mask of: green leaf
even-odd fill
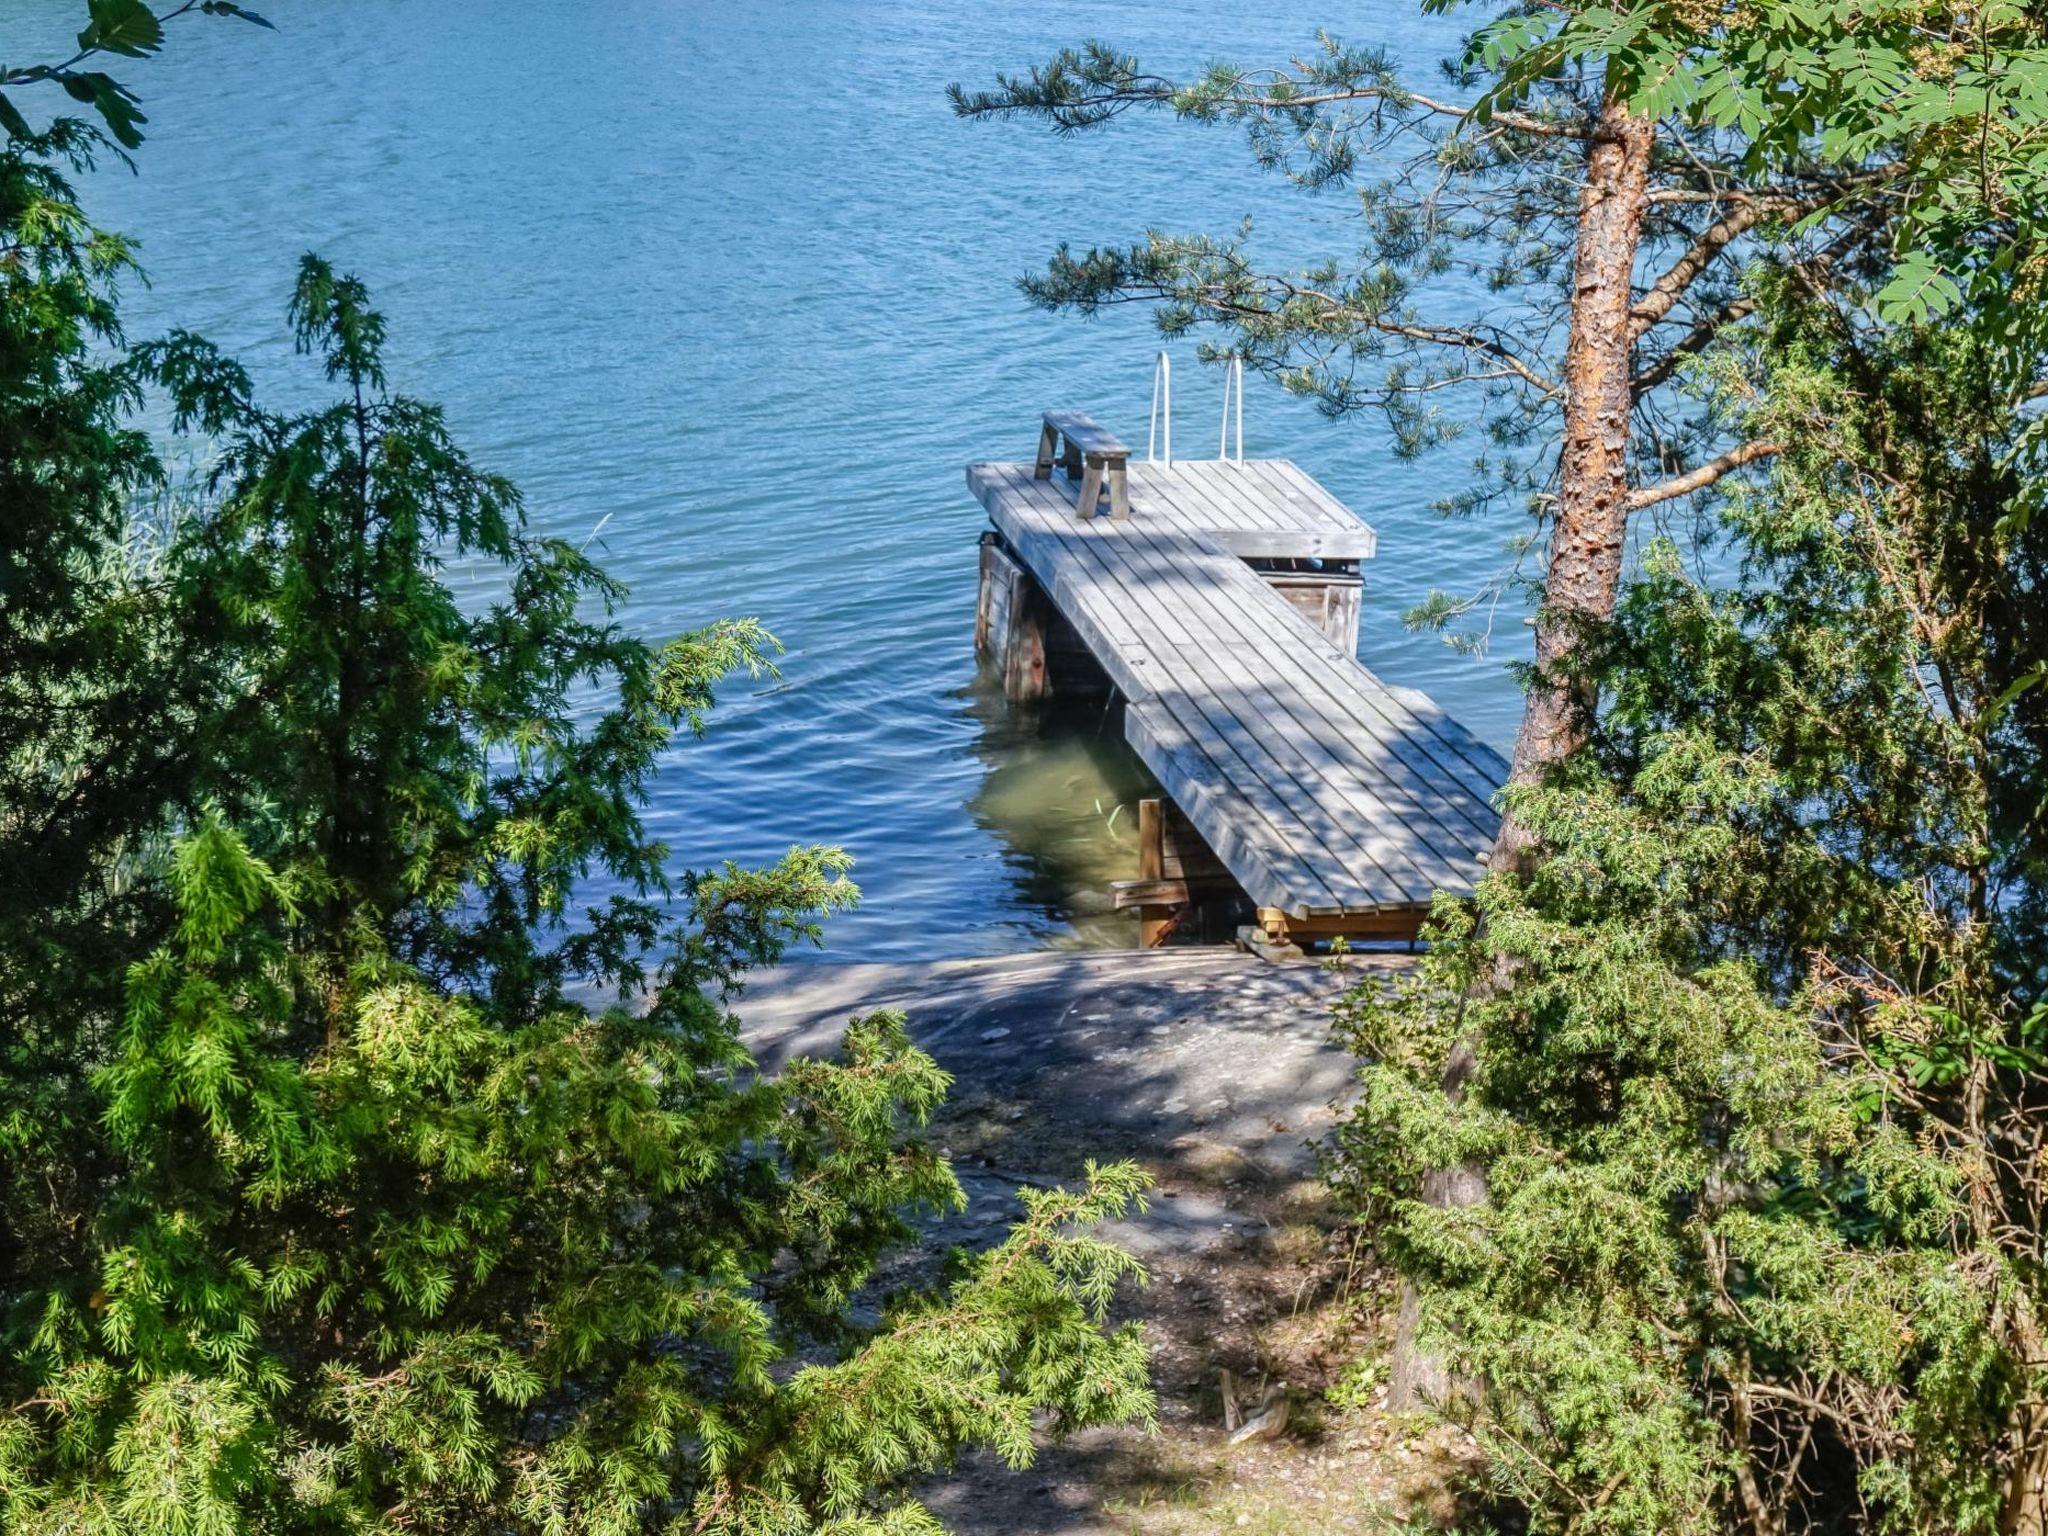
[[[4,94],[0,92],[0,127],[4,127],[10,139],[28,138],[32,134],[29,124],[19,111]]]
[[[75,100],[93,106],[100,114],[108,130],[123,147],[131,149],[139,146],[143,137],[138,126],[148,120],[136,104],[136,98],[109,75],[101,72],[69,71],[54,76],[62,88]]]
[[[77,35],[79,47],[85,51],[103,50],[133,57],[144,57],[160,49],[163,36],[162,26],[155,14],[142,0],[87,0],[91,23]]]
[[[1955,279],[1925,251],[1913,251],[1904,258],[1892,279],[1877,293],[1876,300],[1880,316],[1890,324],[1922,322],[1951,310],[1961,300],[1961,289]]]
[[[233,3],[229,0],[205,0],[200,8],[203,14],[235,17],[274,30],[274,24],[263,16]]]

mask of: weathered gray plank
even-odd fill
[[[1129,466],[1131,518],[1135,521],[1163,520],[1182,530],[1203,535],[1220,548],[1242,558],[1370,558],[1376,545],[1372,530],[1347,514],[1340,519],[1277,504],[1261,513],[1256,522],[1231,498],[1206,493],[1187,462],[1177,461],[1171,466],[1136,461]],[[994,463],[969,466],[969,487],[993,516],[1001,482],[989,472],[1003,466]]]
[[[1384,858],[1393,845],[1331,829],[1328,808],[1304,803],[1303,792],[1334,795],[1337,813],[1353,812],[1363,824],[1384,823],[1403,829],[1421,815],[1421,806],[1399,784],[1382,781],[1370,795],[1338,754],[1316,739],[1303,740],[1303,727],[1313,721],[1313,708],[1300,701],[1284,660],[1271,676],[1261,667],[1250,677],[1231,678],[1211,664],[1216,656],[1248,655],[1245,637],[1220,627],[1209,599],[1216,589],[1242,585],[1231,597],[1249,609],[1254,630],[1277,610],[1263,583],[1233,560],[1205,552],[1163,551],[1164,563],[1149,574],[1133,568],[1128,589],[1115,595],[1092,589],[1085,578],[1067,602],[1127,609],[1187,650],[1182,657],[1172,645],[1160,647],[1169,675],[1155,679],[1190,693],[1238,694],[1237,710],[1250,716],[1255,727],[1289,736],[1289,762],[1311,762],[1315,771],[1272,786],[1307,828],[1317,828],[1324,855],[1348,863],[1377,852]],[[1402,889],[1397,899],[1420,899],[1433,884],[1464,885],[1469,877],[1455,851],[1423,879],[1397,877],[1389,883]],[[1273,755],[1249,747],[1227,722],[1210,725],[1233,743],[1245,765],[1271,778]],[[1122,538],[1092,551],[1127,558],[1141,542]],[[1042,507],[1051,526],[1065,530],[1055,505]],[[1165,618],[1144,612],[1153,600],[1167,604]],[[1189,627],[1205,615],[1211,626],[1208,633],[1194,634]],[[1011,530],[1028,539],[1028,527]],[[1128,694],[1135,677],[1122,683]]]
[[[1109,457],[1129,457],[1130,450],[1116,435],[1098,423],[1088,413],[1076,411],[1048,410],[1043,415],[1044,425],[1053,429],[1085,454],[1097,454]]]
[[[1250,668],[1246,665],[1271,638],[1258,632],[1272,621],[1262,581],[1247,587],[1221,573],[1206,572],[1213,580],[1189,582],[1180,594],[1192,617],[1208,625],[1207,655],[1192,658],[1195,670],[1212,689],[1241,691],[1240,708],[1253,723],[1286,747],[1290,761],[1305,765],[1331,803],[1357,819],[1351,838],[1412,900],[1426,900],[1433,888],[1468,884],[1473,860],[1491,839],[1462,837],[1462,826],[1441,824],[1441,798],[1404,765],[1378,757],[1381,744],[1360,732],[1333,724],[1340,705],[1285,666]]]
[[[1186,644],[1169,652],[1173,681],[1211,717],[1213,727],[1301,822],[1303,830],[1345,868],[1377,875],[1364,881],[1370,902],[1425,901],[1435,887],[1462,876],[1439,859],[1417,860],[1401,840],[1388,834],[1386,810],[1404,799],[1396,785],[1382,783],[1379,794],[1368,793],[1313,733],[1308,724],[1318,706],[1283,676],[1244,667],[1242,640],[1224,622],[1230,605],[1260,599],[1225,582],[1240,566],[1226,559],[1221,573],[1212,561],[1171,571],[1163,580],[1142,570],[1142,550],[1127,546],[1106,550],[1126,583],[1151,584],[1150,601],[1133,602],[1147,620]],[[1350,905],[1358,898],[1331,881],[1332,889]]]
[[[1167,584],[1147,580],[1131,560],[1137,540],[1084,541],[1084,557],[1096,557],[1118,578],[1080,596],[1091,609],[1107,603],[1129,609],[1139,623],[1175,642],[1160,649],[1166,670],[1154,682],[1193,735],[1222,743],[1257,785],[1278,800],[1296,825],[1295,846],[1306,835],[1314,845],[1304,850],[1311,863],[1351,873],[1322,877],[1341,908],[1425,900],[1437,885],[1467,883],[1467,871],[1436,863],[1420,868],[1403,845],[1384,798],[1345,791],[1356,782],[1318,742],[1305,747],[1303,729],[1283,713],[1293,693],[1285,677],[1232,677],[1225,658],[1240,647],[1214,623],[1217,616],[1200,600],[1212,583],[1243,570],[1234,560],[1207,555],[1199,564],[1166,570]],[[1352,880],[1361,871],[1373,871],[1371,878]]]
[[[1419,903],[1435,888],[1470,889],[1495,826],[1490,798],[1506,766],[1423,694],[1386,686],[1327,639],[1241,562],[1246,555],[1364,557],[1372,534],[1296,467],[1277,461],[1132,465],[1129,522],[1077,521],[1066,498],[1023,465],[971,465],[967,479],[996,526],[1104,665],[1127,701],[1127,735],[1164,786],[1255,901],[1301,916]]]
[[[1297,788],[1274,797],[1285,809],[1254,795],[1215,822],[1198,818],[1180,794],[1201,789],[1204,806],[1211,806],[1224,786],[1234,786],[1241,797],[1249,785],[1264,784],[1263,755],[1256,741],[1224,713],[1206,707],[1187,667],[1192,638],[1163,619],[1158,608],[1121,587],[1109,565],[1123,540],[1092,534],[1063,519],[1057,506],[1019,485],[1019,496],[1035,504],[1038,525],[1012,525],[1042,581],[1085,638],[1125,623],[1174,641],[1147,654],[1152,666],[1133,665],[1130,657],[1102,657],[1112,678],[1131,703],[1156,702],[1179,727],[1175,763],[1147,762],[1166,784],[1166,770],[1181,776],[1167,787],[1205,836],[1228,836],[1232,820],[1256,824],[1244,829],[1290,899],[1267,904],[1318,909],[1376,905],[1380,901],[1319,844],[1303,849],[1295,833],[1316,817],[1312,801]],[[1194,766],[1189,751],[1199,751],[1210,763],[1207,776]]]
[[[1404,707],[1365,669],[1345,656],[1289,605],[1259,603],[1251,584],[1264,587],[1250,572],[1210,571],[1211,580],[1192,589],[1191,598],[1212,608],[1221,643],[1265,664],[1270,694],[1280,701],[1303,701],[1292,714],[1327,743],[1336,759],[1352,761],[1398,813],[1440,830],[1435,840],[1451,860],[1490,847],[1497,824],[1486,800],[1498,778],[1471,784],[1442,765],[1449,752],[1424,741],[1398,714]],[[1372,762],[1367,743],[1388,753],[1389,762]],[[1287,618],[1275,619],[1274,607],[1287,607]],[[1309,635],[1322,644],[1311,649]]]

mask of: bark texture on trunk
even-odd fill
[[[2048,1536],[2048,1408],[2031,1400],[2015,1406],[2010,1415],[2007,1430],[2009,1464],[2000,1526],[2001,1536]]]
[[[1588,150],[1575,249],[1572,307],[1563,374],[1566,391],[1556,515],[1544,593],[1535,629],[1535,675],[1515,745],[1510,782],[1531,783],[1583,742],[1592,701],[1556,676],[1572,655],[1587,625],[1612,616],[1618,592],[1629,509],[1628,465],[1632,409],[1633,275],[1645,213],[1654,125],[1610,97]],[[1503,824],[1490,861],[1497,871],[1519,868],[1534,850],[1527,830],[1511,815]]]
[[[1611,617],[1617,597],[1629,510],[1628,462],[1633,399],[1634,269],[1645,215],[1654,126],[1609,94],[1588,147],[1577,229],[1570,317],[1563,377],[1566,391],[1557,512],[1535,642],[1537,674],[1528,694],[1511,767],[1511,783],[1531,783],[1583,742],[1591,701],[1556,677],[1590,623]],[[1445,1400],[1458,1388],[1441,1359],[1417,1344],[1419,1300],[1411,1281],[1404,1284],[1390,1377],[1390,1406],[1400,1412]],[[1487,1195],[1483,1170],[1468,1166],[1435,1171],[1425,1178],[1421,1197],[1439,1209],[1476,1205]],[[1534,839],[1514,815],[1505,816],[1489,862],[1496,872],[1523,868],[1534,854]],[[1458,1040],[1447,1063],[1443,1087],[1456,1101],[1477,1064],[1473,1040]]]

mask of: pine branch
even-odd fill
[[[1758,440],[1734,448],[1684,474],[1651,486],[1639,488],[1630,493],[1628,503],[1630,511],[1638,511],[1707,488],[1741,467],[1781,452],[1784,445],[1772,441]]]
[[[1728,326],[1745,318],[1755,311],[1756,301],[1750,294],[1739,294],[1714,311],[1698,318],[1690,328],[1661,355],[1636,373],[1630,386],[1638,398],[1668,381],[1684,359],[1703,350]]]
[[[1630,338],[1636,341],[1664,320],[1680,299],[1724,251],[1773,212],[1790,211],[1798,206],[1751,198],[1709,225],[1630,309]]]
[[[1096,41],[1064,51],[1023,77],[998,74],[994,90],[969,91],[957,83],[947,88],[955,114],[965,117],[1041,116],[1063,132],[1099,125],[1133,108],[1170,107],[1178,116],[1207,120],[1305,119],[1332,107],[1371,106],[1461,122],[1473,120],[1475,105],[1448,101],[1414,92],[1398,83],[1383,53],[1347,53],[1325,36],[1322,65],[1298,63],[1296,69],[1216,69],[1197,81],[1185,82],[1139,72],[1134,59]],[[1517,110],[1494,110],[1485,118],[1489,125],[1547,138],[1589,139],[1590,124]]]

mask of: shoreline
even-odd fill
[[[1159,1431],[1094,1430],[1051,1445],[1021,1474],[980,1456],[931,1484],[925,1498],[957,1536],[1175,1536],[1245,1526],[1302,1533],[1379,1521],[1431,1476],[1428,1455],[1412,1456],[1399,1429],[1375,1415],[1338,1433],[1298,1432],[1322,1413],[1323,1395],[1384,1322],[1384,1279],[1363,1259],[1316,1172],[1314,1147],[1349,1097],[1356,1062],[1329,1034],[1329,1004],[1359,979],[1397,974],[1414,963],[1406,953],[1353,954],[1340,973],[1317,961],[1268,962],[1230,949],[1185,947],[1151,951],[1040,951],[982,959],[787,965],[755,974],[734,1004],[747,1043],[770,1070],[796,1055],[830,1053],[851,1015],[900,1008],[914,1038],[955,1080],[926,1135],[951,1160],[968,1207],[931,1224],[923,1247],[880,1277],[900,1284],[938,1250],[994,1244],[1018,1213],[1017,1188],[1074,1181],[1087,1160],[1135,1159],[1155,1178],[1147,1210],[1103,1231],[1143,1260],[1151,1281],[1119,1298],[1118,1315],[1143,1320],[1153,1352]],[[1254,1397],[1265,1388],[1295,1399],[1297,1428],[1282,1438],[1233,1446],[1225,1429],[1220,1383],[1225,1370]]]

